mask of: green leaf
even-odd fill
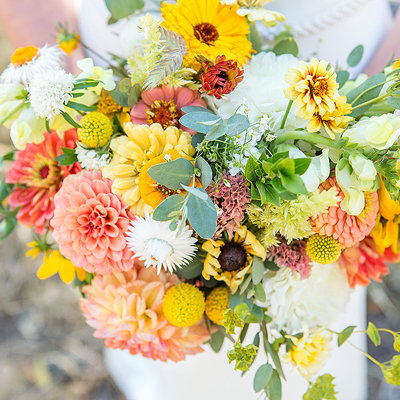
[[[172,219],[179,215],[181,211],[182,206],[184,202],[184,198],[179,194],[175,194],[168,197],[160,204],[157,207],[154,211],[152,218],[157,221],[167,221]]]
[[[198,157],[195,163],[195,167],[199,169],[200,171],[200,181],[203,188],[207,188],[210,184],[212,179],[212,170],[210,166],[207,161],[203,158],[202,157]]]
[[[212,128],[206,135],[205,138],[207,140],[215,140],[227,134],[228,130],[228,126],[222,121],[221,121],[213,127]]]
[[[347,326],[342,332],[338,334],[338,347],[343,346],[341,345],[347,341],[347,340],[352,334],[353,333],[356,326]]]
[[[61,114],[66,121],[72,126],[76,128],[81,128],[81,126],[66,112],[62,112],[61,110]]]
[[[114,20],[118,20],[129,16],[135,13],[135,11],[142,9],[144,6],[144,0],[105,0],[106,5],[112,16]]]
[[[400,109],[400,97],[395,97],[391,96],[393,97],[389,97],[388,101],[389,105],[390,105],[394,108],[396,109]]]
[[[358,45],[352,50],[347,58],[347,63],[350,67],[354,67],[358,65],[360,63],[364,53],[364,46],[362,45]]]
[[[191,145],[196,149],[198,145],[202,143],[205,137],[204,134],[198,133],[197,133],[192,137],[191,141]]]
[[[298,175],[287,176],[281,175],[281,177],[282,183],[287,190],[293,193],[307,195],[308,193],[303,181]]]
[[[258,284],[262,281],[264,273],[265,268],[264,266],[264,262],[259,257],[255,256],[253,257],[252,272],[252,280],[255,286],[256,285]]]
[[[228,131],[228,136],[235,136],[241,133],[247,129],[250,125],[249,121],[248,121],[247,117],[241,114],[234,114],[234,115],[230,117],[227,121]]]
[[[347,71],[343,70],[337,72],[337,76],[336,80],[339,85],[339,89],[347,82],[350,77],[350,73]]]
[[[188,160],[182,157],[175,160],[154,165],[149,168],[147,172],[150,177],[158,183],[165,186],[170,189],[175,190],[182,189],[181,183],[182,184],[189,186],[194,172],[194,167],[192,163]]]
[[[181,108],[181,111],[185,112],[183,113],[201,112],[211,113],[211,114],[215,115],[213,112],[208,109],[204,107],[198,106],[185,106]]]
[[[132,87],[132,83],[130,78],[123,78],[118,84],[118,90],[122,93],[129,95],[130,91]]]
[[[287,176],[291,176],[294,175],[295,171],[295,160],[293,159],[288,158],[286,159],[282,159],[278,161],[274,164],[272,168],[274,172],[278,172],[283,175]]]
[[[271,364],[266,363],[266,364],[261,365],[256,372],[255,377],[254,375],[253,387],[255,392],[259,392],[265,388],[268,384],[271,378],[273,370],[273,368]]]
[[[196,111],[196,112],[187,113],[180,118],[179,122],[186,127],[198,132],[206,134],[212,130],[213,126],[219,122],[222,119],[216,115],[212,113],[204,112],[200,112]]]
[[[269,384],[265,390],[265,392],[267,395],[269,400],[281,400],[282,398],[282,386],[281,379],[278,372],[274,369],[271,376],[269,383]]]
[[[128,94],[121,92],[117,87],[113,90],[108,92],[113,100],[118,104],[124,107],[129,107],[129,98]]]
[[[209,239],[213,237],[215,233],[217,221],[217,212],[215,206],[205,190],[201,188],[197,188],[203,192],[207,195],[207,199],[205,202],[198,197],[191,195],[189,196],[187,204],[188,214],[188,218],[189,222],[192,227],[198,234],[198,235],[204,239]]]
[[[245,280],[244,280],[240,286],[239,294],[243,294],[245,292],[249,285],[252,279],[252,276],[250,275],[248,275]]]
[[[280,376],[282,376],[285,380],[285,376],[282,367],[279,355],[278,354],[273,348],[270,342],[266,341],[268,340],[264,338],[264,340],[266,343],[267,349],[274,363],[276,369]]]
[[[76,154],[75,149],[68,148],[62,147],[63,153],[55,158],[55,162],[56,161],[62,166],[66,166],[71,165],[79,161]]]
[[[258,284],[254,286],[255,293],[255,297],[258,301],[262,302],[262,303],[266,301],[266,296],[264,288],[261,282]]]
[[[273,50],[272,50],[276,55],[291,54],[296,57],[298,57],[299,53],[299,49],[297,44],[293,37],[288,37],[277,42],[273,48]]]
[[[203,201],[207,201],[207,200],[209,197],[207,193],[203,190],[200,190],[203,188],[191,187],[181,184],[182,188],[183,188],[188,192],[197,197]]]
[[[256,158],[253,158],[255,157],[251,155],[248,160],[246,164],[244,174],[248,181],[254,181],[257,179],[257,175],[255,173],[255,169],[256,171],[259,167],[259,164]]]
[[[250,310],[252,308],[253,304],[253,303],[252,299],[248,299],[246,296],[242,295],[240,295],[237,291],[235,294],[231,294],[229,298],[229,308],[233,309],[232,310],[238,305],[244,303],[246,303]]]
[[[308,169],[311,163],[311,158],[296,158],[295,160],[294,158],[295,168],[295,174],[299,175],[303,175]]]
[[[87,112],[95,111],[97,108],[97,106],[89,106],[79,103],[71,101],[70,100],[67,104],[67,107],[80,111]]]
[[[257,323],[258,324],[262,322],[264,318],[264,316],[263,309],[255,304],[254,303],[250,311],[250,315],[248,315],[246,319],[246,323],[253,324]]]
[[[128,107],[132,108],[138,101],[140,97],[141,93],[141,88],[139,84],[136,84],[132,86],[129,92],[128,99]]]
[[[188,264],[181,267],[182,268],[177,268],[175,272],[178,277],[186,279],[193,279],[198,277],[201,275],[203,268],[203,260],[199,257],[198,253],[193,260]]]
[[[381,338],[379,332],[376,327],[372,322],[369,322],[368,327],[366,332],[371,341],[373,342],[375,346],[379,346],[381,343]]]
[[[262,51],[262,42],[261,37],[258,31],[255,23],[254,22],[249,24],[250,30],[248,37],[248,38],[252,45],[252,47],[256,53],[258,53]]]
[[[335,386],[333,382],[334,378],[329,374],[325,374],[319,377],[318,377],[314,384],[310,385],[309,389],[307,391],[303,396],[303,400],[337,400],[335,390]]]
[[[264,263],[265,268],[266,268],[272,271],[278,271],[280,269],[274,262],[267,260],[265,260]]]
[[[11,193],[14,187],[14,185],[9,183],[6,183],[5,179],[2,181],[0,185],[0,207],[1,207],[3,202]]]
[[[221,349],[223,345],[225,337],[224,333],[220,330],[217,330],[217,331],[211,334],[211,338],[209,342],[210,346],[214,352],[218,353]]]

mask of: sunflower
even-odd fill
[[[219,240],[208,240],[203,244],[202,249],[208,253],[205,259],[202,274],[205,279],[209,280],[211,275],[215,280],[224,281],[230,289],[232,293],[235,293],[238,287],[244,279],[245,275],[251,271],[253,260],[253,256],[257,256],[264,260],[266,256],[266,251],[264,248],[252,233],[248,231],[246,226],[241,226],[235,233],[233,240],[226,242]]]
[[[249,59],[252,51],[252,47],[250,42],[247,38],[249,31],[249,27],[246,18],[237,14],[238,5],[231,6],[219,3],[219,0],[178,0],[178,4],[171,4],[163,3],[161,9],[164,21],[162,25],[166,28],[180,34],[185,41],[187,48],[189,54],[185,56],[185,62],[186,66],[199,70],[200,65],[195,58],[196,55],[201,55],[214,62],[219,55],[225,55],[227,60],[236,61],[241,67]]]

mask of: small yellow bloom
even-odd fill
[[[59,46],[63,51],[69,55],[71,55],[73,51],[77,48],[80,40],[80,35],[73,31],[69,31],[66,25],[65,26],[60,24],[58,27],[59,28],[56,37],[56,41]]]
[[[56,251],[49,252],[45,254],[43,265],[39,269],[37,273],[37,277],[42,280],[46,279],[58,273],[62,281],[66,284],[71,283],[77,274],[79,280],[83,281],[86,276],[86,272],[84,269],[75,267],[71,262],[71,261],[62,256],[59,250],[54,250]]]
[[[341,246],[339,242],[331,236],[315,234],[309,238],[307,242],[306,249],[307,254],[311,260],[318,263],[323,265],[330,264],[338,260],[341,254]]]
[[[253,256],[257,256],[264,260],[266,256],[266,250],[251,232],[247,230],[247,226],[241,226],[235,233],[233,240],[227,243],[221,240],[216,241],[211,239],[207,241],[202,245],[202,249],[208,253],[204,262],[202,274],[205,279],[209,280],[211,276],[220,281],[224,281],[234,294],[243,280],[246,274],[251,272],[253,260]]]
[[[326,113],[332,114],[335,110],[338,97],[337,91],[339,86],[336,80],[336,75],[331,67],[328,71],[328,62],[312,58],[309,64],[300,60],[298,67],[289,69],[285,77],[286,82],[291,86],[284,90],[286,97],[293,101],[298,110],[298,114],[301,118],[310,119],[317,113],[323,117]]]
[[[36,241],[32,241],[27,244],[27,246],[32,249],[29,250],[25,253],[26,257],[31,257],[33,260],[37,258],[41,251],[43,251],[40,247],[38,242]]]
[[[81,128],[77,131],[79,139],[84,145],[90,148],[102,147],[109,141],[113,133],[113,128],[109,118],[105,115],[99,112],[95,111],[87,114],[81,119],[80,124]]]
[[[393,70],[398,69],[396,68],[400,68],[400,59],[397,59],[394,64],[393,66]]]
[[[331,346],[331,335],[327,332],[323,330],[319,330],[315,332],[305,332],[302,338],[298,339],[295,337],[290,337],[294,343],[294,345],[290,351],[284,355],[284,359],[292,363],[298,370],[301,375],[307,379],[310,380],[320,371],[330,356]]]
[[[218,287],[213,289],[210,294],[206,297],[205,310],[206,314],[211,321],[219,325],[223,325],[222,321],[223,321],[225,311],[229,308],[229,289],[224,286],[222,287]]]

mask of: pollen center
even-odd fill
[[[212,45],[219,38],[219,34],[215,26],[209,23],[203,23],[196,25],[194,28],[194,34],[196,38],[200,41],[209,45]]]
[[[31,46],[21,48],[17,48],[11,57],[11,63],[15,66],[21,66],[33,60],[38,54],[39,50],[37,47]]]
[[[247,259],[245,250],[240,244],[236,243],[228,243],[222,247],[221,252],[218,258],[218,260],[222,269],[228,271],[234,271],[239,269],[245,266],[246,260]]]
[[[159,123],[165,129],[171,126],[178,126],[179,122],[179,113],[175,101],[171,100],[167,102],[163,100],[156,100],[146,112],[147,116],[147,121],[150,125],[154,123]]]
[[[310,90],[312,93],[313,94],[317,96],[322,96],[326,94],[328,90],[328,84],[326,80],[324,78],[323,80],[319,80],[314,84],[310,86]]]

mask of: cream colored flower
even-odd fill
[[[78,60],[77,65],[82,71],[77,77],[77,79],[93,79],[102,82],[98,85],[92,88],[88,88],[88,90],[96,91],[97,96],[101,94],[102,88],[108,91],[112,91],[115,87],[115,81],[114,83],[113,73],[111,69],[104,70],[104,69],[98,66],[94,66],[93,59],[89,58]]]
[[[103,175],[113,180],[112,191],[121,196],[122,200],[130,207],[130,211],[134,214],[143,217],[146,212],[152,213],[153,209],[150,205],[146,204],[141,195],[139,187],[139,174],[143,166],[150,160],[169,150],[173,149],[183,156],[192,156],[195,151],[191,144],[191,138],[190,134],[179,129],[174,126],[171,126],[164,130],[160,124],[146,125],[135,125],[130,122],[124,124],[123,128],[127,136],[120,136],[112,140],[110,145],[113,152],[113,157],[111,163],[103,169]]]

